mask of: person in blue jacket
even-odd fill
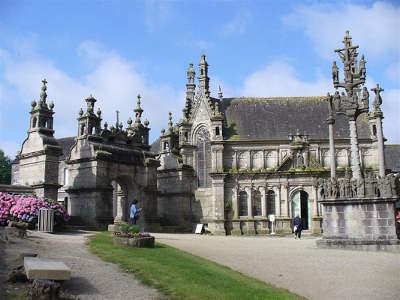
[[[301,217],[300,219],[299,215],[296,215],[296,216],[293,221],[293,229],[295,236],[295,238],[301,238],[302,224]]]
[[[136,216],[137,210],[136,203],[137,205],[137,200],[133,200],[130,207],[130,223],[132,224],[136,224]]]

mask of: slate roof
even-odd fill
[[[400,145],[385,145],[385,159],[386,169],[390,169],[393,172],[400,172]]]
[[[66,156],[70,153],[71,147],[74,145],[75,141],[75,137],[65,137],[67,138],[63,138],[57,139],[57,141],[62,150],[62,154],[59,159],[61,160],[65,160]]]
[[[295,134],[297,129],[302,133],[309,135],[309,139],[328,139],[328,126],[326,122],[328,114],[328,105],[325,96],[316,96],[312,97],[286,97],[252,98],[245,97],[235,98],[223,98],[223,108],[225,112],[226,124],[224,135],[224,140],[283,140],[288,139],[288,134]],[[337,115],[335,126],[335,138],[349,138],[348,121],[344,115]],[[367,114],[362,114],[357,121],[359,138],[370,138]]]
[[[156,153],[158,154],[160,151],[160,138],[157,138],[151,145],[151,152]]]

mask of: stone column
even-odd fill
[[[267,214],[266,203],[266,189],[265,187],[261,187],[260,189],[261,195],[261,203],[262,217],[265,218],[267,217],[266,212]]]
[[[315,183],[313,183],[312,187],[314,200],[313,211],[314,216],[319,216],[318,203],[318,185]]]
[[[276,192],[275,203],[276,207],[275,212],[276,216],[281,216],[281,204],[280,206],[281,200],[281,186],[280,183],[277,187],[276,185]]]
[[[330,115],[327,120],[329,131],[329,141],[330,161],[330,167],[331,173],[330,171],[331,178],[335,178],[336,176],[336,164],[335,153],[334,134],[334,126],[335,120],[332,115]]]
[[[382,126],[382,122],[383,116],[382,112],[377,111],[374,114],[376,118],[377,139],[378,147],[378,158],[379,172],[379,176],[383,178],[385,175],[385,166],[384,145],[384,140]]]
[[[114,221],[115,224],[124,220],[124,213],[125,197],[124,193],[120,185],[118,183],[117,186],[117,190],[116,194],[117,202],[117,212]]]
[[[249,189],[247,201],[248,207],[248,218],[251,219],[253,218],[252,205],[252,187],[249,188]]]
[[[237,220],[239,218],[238,211],[238,195],[239,197],[238,187],[235,187],[234,195],[233,196],[232,203],[234,214],[233,219]]]
[[[352,177],[356,179],[360,179],[361,177],[360,163],[359,148],[357,134],[357,130],[355,117],[354,116],[349,119],[350,134],[351,152],[351,161]]]

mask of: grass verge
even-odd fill
[[[112,236],[107,232],[101,232],[90,238],[89,249],[105,261],[115,263],[127,272],[132,273],[145,284],[156,288],[169,298],[176,299],[305,299],[284,289],[278,288],[247,276],[215,263],[165,245],[158,244],[152,249],[114,245]]]

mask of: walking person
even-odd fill
[[[136,224],[136,216],[137,210],[136,203],[137,205],[137,200],[133,200],[130,207],[130,223],[132,224]]]
[[[293,229],[295,236],[296,240],[298,237],[299,239],[301,238],[302,224],[301,217],[300,219],[299,215],[296,215],[296,216],[293,221]]]

